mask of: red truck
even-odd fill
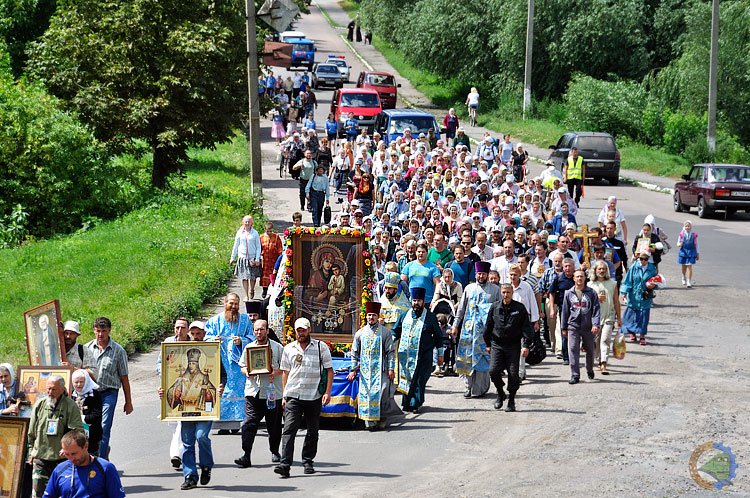
[[[394,76],[388,73],[372,71],[365,71],[360,73],[357,82],[357,88],[363,88],[372,89],[378,92],[384,109],[391,109],[396,108],[397,94],[397,89],[402,84],[396,84]]]
[[[354,112],[354,118],[358,120],[358,124],[359,128],[367,127],[369,133],[373,133],[376,117],[382,112],[381,100],[377,91],[365,88],[340,88],[334,92],[331,103],[331,111],[339,125],[339,136],[345,136],[344,124],[347,119],[350,112]]]

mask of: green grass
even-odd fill
[[[113,321],[113,338],[131,351],[144,348],[171,330],[171,321],[178,315],[197,316],[204,301],[224,291],[232,272],[228,264],[234,234],[243,215],[255,211],[250,187],[246,140],[239,134],[231,143],[218,146],[214,151],[192,151],[185,177],[175,180],[169,194],[164,194],[148,206],[116,220],[102,223],[86,231],[0,251],[0,359],[20,365],[27,362],[22,311],[53,299],[60,299],[62,320],[74,319],[81,322],[82,342],[92,339],[91,326],[94,317],[107,316]]]
[[[351,19],[354,19],[359,11],[360,7],[360,3],[353,0],[342,0],[337,3],[346,13]]]
[[[339,28],[344,28],[333,20],[329,15],[322,7],[318,6],[322,14],[327,21],[334,29]]]

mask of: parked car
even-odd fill
[[[349,112],[353,112],[360,128],[366,127],[369,134],[373,131],[377,116],[382,112],[382,108],[379,96],[376,91],[367,89],[347,88],[336,89],[333,95],[331,102],[331,111],[334,115],[334,119],[339,123],[339,136],[345,136],[345,129],[344,124],[348,116]]]
[[[388,73],[371,71],[365,71],[360,73],[357,82],[357,88],[369,88],[378,91],[384,109],[392,109],[396,107],[397,97],[397,88],[402,86],[400,84],[396,84],[394,76]]]
[[[435,117],[431,114],[425,111],[413,109],[389,109],[383,111],[378,117],[374,128],[380,133],[382,138],[386,144],[402,136],[405,129],[408,128],[412,136],[417,137],[421,133],[427,133],[430,128],[433,128],[437,137],[440,138],[440,133],[446,130],[439,127]]]
[[[343,87],[343,78],[337,66],[326,63],[318,63],[313,67],[311,83],[313,88],[316,89],[326,86],[337,88]]]
[[[607,179],[611,185],[617,185],[619,181],[620,163],[620,153],[612,136],[606,133],[592,132],[567,132],[559,139],[556,145],[550,145],[549,148],[553,150],[549,158],[557,169],[562,172],[570,151],[575,146],[578,150],[579,156],[583,157],[585,167],[586,179],[602,180]]]
[[[675,212],[689,211],[692,206],[697,207],[699,217],[706,218],[717,209],[724,210],[728,216],[740,209],[750,213],[750,166],[726,164],[695,164],[688,175],[682,175],[683,181],[675,183],[673,203]]]
[[[343,78],[345,82],[350,83],[350,72],[351,66],[348,65],[343,55],[329,55],[326,63],[332,64],[336,65],[341,73]]]

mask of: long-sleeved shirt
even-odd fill
[[[646,281],[657,274],[655,266],[649,262],[645,267],[636,262],[627,272],[621,285],[620,292],[627,296],[627,306],[633,309],[638,310],[650,309],[652,305],[652,299],[644,299],[642,294],[646,289]]]
[[[388,213],[390,217],[393,222],[397,221],[400,215],[409,211],[409,204],[405,201],[393,201],[388,207]]]
[[[352,354],[351,371],[359,368],[360,362],[360,357],[362,353],[361,346],[362,336],[369,334],[380,334],[381,338],[381,359],[380,364],[382,373],[388,370],[395,370],[396,360],[396,352],[392,334],[385,326],[378,324],[372,326],[367,324],[355,333],[351,349]]]
[[[327,176],[323,175],[318,175],[316,174],[309,179],[305,189],[306,195],[309,196],[311,191],[325,192],[325,196],[326,200],[329,200],[329,180]]]
[[[533,331],[528,313],[524,305],[512,300],[507,305],[501,300],[492,304],[488,316],[484,333],[485,344],[505,348],[511,348],[530,347],[533,339]]]
[[[590,287],[586,286],[581,292],[580,299],[577,293],[575,287],[566,291],[560,309],[560,326],[561,330],[566,330],[572,328],[578,330],[590,330],[594,326],[599,327],[601,322],[601,312],[597,292]]]
[[[28,431],[28,440],[31,450],[30,454],[36,459],[52,461],[57,461],[61,459],[59,452],[61,448],[61,440],[65,433],[72,430],[84,431],[80,410],[75,402],[63,394],[59,399],[54,409],[50,406],[48,397],[40,399],[33,407]],[[47,434],[50,428],[54,429],[54,434]],[[58,420],[52,424],[48,423],[53,420]]]
[[[261,248],[260,237],[257,231],[253,228],[248,232],[243,230],[239,230],[236,235],[230,259],[234,260],[238,258],[243,259],[249,259],[257,261],[260,261],[261,255]]]
[[[530,319],[532,323],[539,320],[539,311],[535,295],[530,285],[526,282],[520,281],[518,287],[514,287],[512,299],[517,302],[523,304],[529,314]]]

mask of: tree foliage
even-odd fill
[[[50,18],[55,13],[56,0],[1,0],[0,5],[0,39],[5,42],[7,51],[10,57],[10,63],[13,74],[17,77],[22,74],[27,58],[26,51],[28,43],[40,37],[48,27]]]
[[[50,90],[94,128],[96,135],[116,152],[130,150],[136,138],[145,141],[153,153],[152,185],[163,189],[167,175],[178,170],[189,147],[211,147],[230,138],[246,106],[245,41],[244,3],[239,0],[184,0],[180,2],[157,0],[61,0],[49,28],[40,42],[35,45],[29,64],[33,76],[44,82]]]

